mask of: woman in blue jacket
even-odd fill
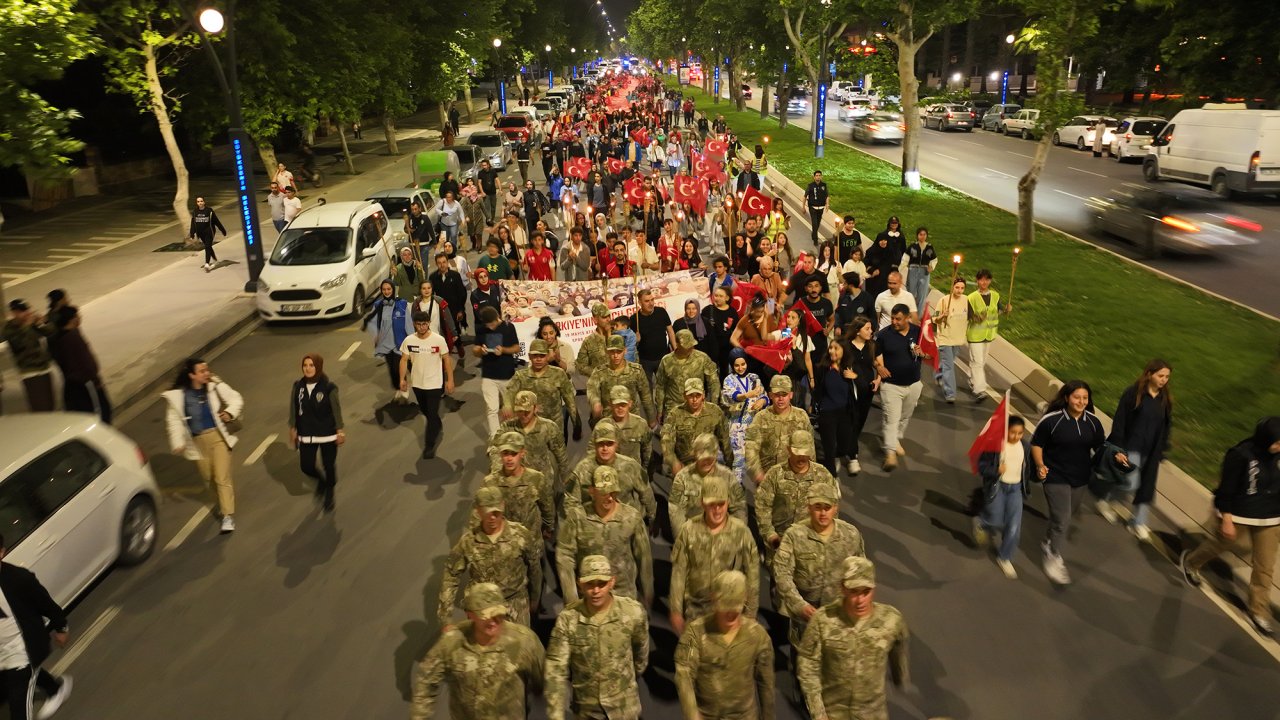
[[[375,344],[374,355],[385,360],[391,385],[394,392],[393,402],[402,403],[410,403],[410,397],[407,392],[401,390],[399,374],[400,358],[399,349],[404,340],[413,330],[407,300],[396,297],[395,286],[390,280],[384,280],[381,284],[379,297],[374,303],[370,314],[364,318],[362,328],[369,329],[373,335]]]

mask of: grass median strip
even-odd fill
[[[1176,403],[1170,460],[1208,487],[1215,486],[1224,450],[1249,434],[1260,417],[1280,411],[1280,324],[1148,271],[1060,233],[1038,227],[1035,246],[1024,248],[1018,266],[1013,313],[1002,321],[1000,333],[1059,379],[1080,378],[1091,384],[1098,409],[1112,415],[1120,393],[1138,377],[1147,359],[1160,356],[1174,367],[1171,385]],[[860,230],[874,237],[890,215],[898,215],[909,239],[917,226],[927,226],[941,259],[932,283],[941,290],[950,278],[949,257],[962,254],[961,275],[971,282],[978,268],[990,268],[1001,296],[1007,295],[1017,217],[925,179],[919,192],[900,187],[898,166],[828,141],[823,160],[815,160],[807,124],[779,129],[775,119],[760,119],[758,109],[738,112],[727,100],[714,105],[711,97],[693,88],[696,108],[712,117],[720,113],[748,149],[768,134],[770,173],[780,172],[803,187],[815,169],[822,169],[831,194],[831,206],[838,214],[856,214]],[[820,237],[827,238],[835,228],[823,228]],[[830,131],[846,132],[842,126],[828,125]]]

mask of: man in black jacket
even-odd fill
[[[7,695],[10,720],[29,720],[35,716],[41,719],[50,718],[66,700],[73,688],[70,676],[58,679],[40,667],[51,653],[51,639],[63,648],[68,640],[67,618],[64,611],[52,598],[33,573],[23,567],[0,562],[0,675]],[[48,696],[37,716],[33,712],[34,686],[38,687]],[[5,554],[4,540],[0,536],[0,560]]]
[[[436,269],[428,277],[436,295],[443,299],[454,319],[457,329],[456,350],[459,356],[456,368],[461,369],[465,355],[463,348],[462,329],[467,327],[465,308],[468,304],[468,296],[464,281],[458,271],[451,266],[448,256],[443,253],[437,253],[434,258]]]
[[[805,189],[805,204],[810,217],[812,238],[815,247],[819,245],[818,236],[819,230],[822,225],[823,214],[829,206],[829,192],[827,186],[823,180],[822,171],[815,170],[813,174],[813,180]]]

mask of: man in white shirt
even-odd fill
[[[634,267],[637,275],[643,276],[655,274],[660,270],[659,260],[656,250],[646,242],[644,236],[638,233],[633,233],[630,229],[624,228],[622,232],[627,248],[628,260]]]
[[[296,194],[296,189],[292,186],[286,186],[285,191],[286,196],[284,203],[284,219],[286,224],[294,219],[302,210],[302,203]]]
[[[402,391],[408,391],[411,387],[426,420],[426,428],[422,458],[431,459],[435,457],[435,446],[442,428],[439,410],[441,400],[444,394],[452,394],[454,387],[453,370],[447,343],[443,336],[431,331],[431,317],[420,311],[413,314],[414,334],[407,337],[400,346],[400,386]]]
[[[11,720],[46,719],[52,717],[69,696],[72,686],[71,677],[56,678],[41,667],[51,652],[50,634],[59,647],[64,647],[68,640],[67,616],[33,573],[25,568],[7,563],[0,563],[0,680],[8,701],[8,715]],[[38,714],[33,712],[34,690],[38,686],[47,696]],[[5,554],[4,539],[0,536],[0,560]]]
[[[897,270],[891,270],[887,277],[887,289],[878,295],[875,301],[874,306],[877,317],[877,328],[888,327],[891,323],[891,316],[893,307],[899,304],[907,305],[910,310],[909,318],[911,323],[918,324],[918,309],[914,297],[902,289],[903,281],[901,273]]]

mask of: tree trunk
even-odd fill
[[[731,95],[734,99],[736,108],[740,112],[745,110],[745,99],[741,87],[742,83],[737,68],[737,60],[735,57],[729,66],[729,73]]]
[[[890,34],[890,38],[899,48],[898,67],[903,120],[907,130],[902,146],[901,185],[913,189],[918,189],[920,184],[918,164],[921,123],[917,110],[919,81],[916,76],[916,55],[929,36],[915,37],[911,27],[908,23],[899,33]]]
[[[464,97],[466,112],[467,123],[470,124],[474,122],[473,115],[473,109],[471,88],[471,84],[468,77],[464,85]]]
[[[165,100],[164,91],[158,71],[156,54],[154,45],[146,44],[143,49],[145,60],[145,70],[150,98],[149,106],[156,119],[161,136],[175,173],[175,192],[172,206],[179,225],[179,231],[183,237],[187,236],[191,223],[191,213],[188,206],[189,188],[189,173],[175,137],[172,123]]]
[[[1018,181],[1018,224],[1017,243],[1028,247],[1034,243],[1034,196],[1040,174],[1044,167],[1052,144],[1052,131],[1047,128],[1038,141],[1030,168]]]
[[[939,74],[942,80],[943,89],[950,90],[951,62],[951,27],[947,26],[943,28],[941,54],[938,65],[939,70]]]
[[[769,84],[768,78],[762,75],[761,77],[759,90],[760,94],[760,118],[765,120],[768,116]]]
[[[278,160],[275,150],[269,139],[254,138],[254,143],[258,150],[260,158],[267,173],[268,177],[274,177]]]
[[[388,151],[392,155],[398,155],[399,153],[395,122],[395,119],[387,113],[383,113],[381,118]]]
[[[778,117],[779,128],[782,129],[788,126],[788,117],[782,104],[789,96],[791,89],[791,85],[788,81],[788,73],[784,70],[780,77],[780,83],[778,89],[779,112]]]
[[[356,171],[351,153],[348,144],[345,129],[346,122],[338,121],[336,125],[348,174],[355,175]]]
[[[968,87],[969,79],[974,73],[974,56],[976,36],[976,27],[979,21],[977,18],[970,18],[966,23],[966,27],[964,57],[963,61],[964,65],[962,72],[965,79],[965,86]],[[988,74],[984,71],[977,73],[985,78]]]

